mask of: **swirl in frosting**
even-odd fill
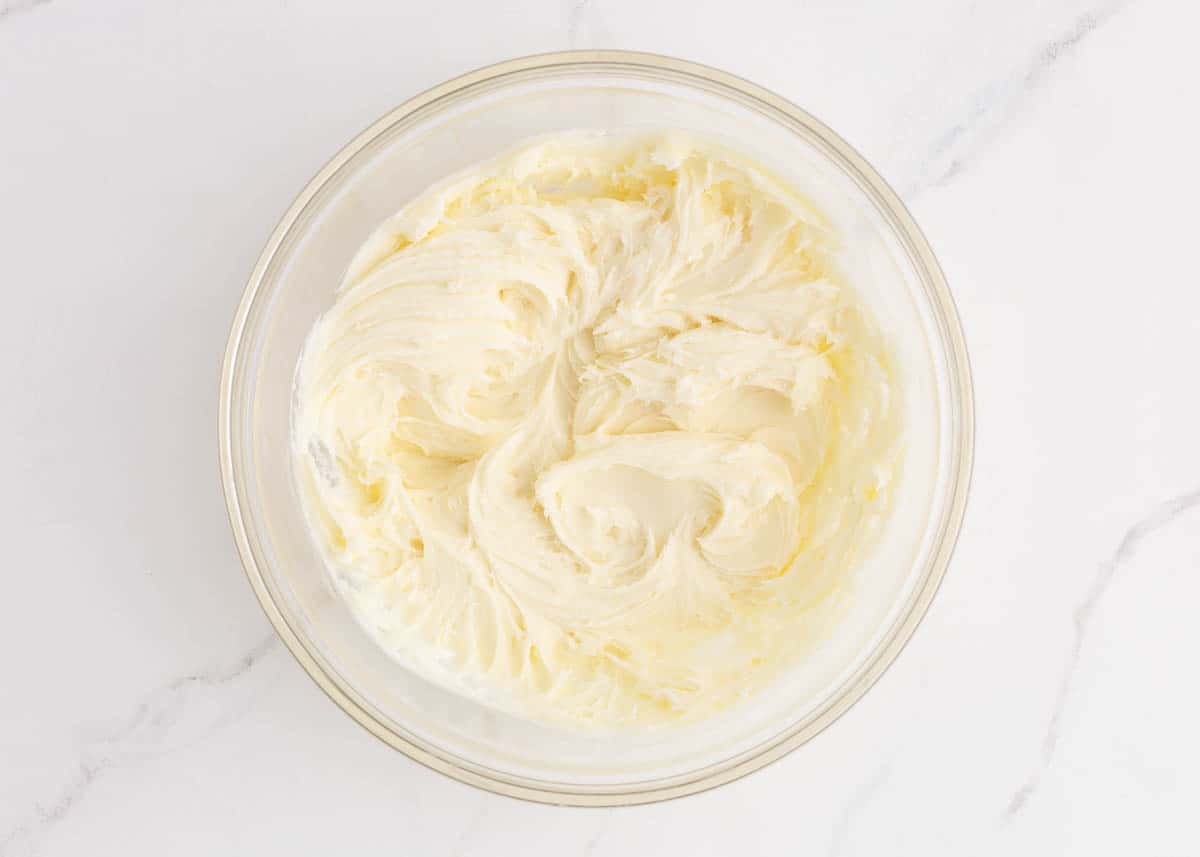
[[[883,515],[899,446],[896,397],[885,341],[836,270],[837,237],[819,213],[792,189],[742,157],[679,134],[605,135],[582,132],[542,139],[437,184],[383,224],[354,258],[333,306],[312,330],[299,368],[293,430],[298,481],[309,518],[346,600],[385,648],[426,673],[529,716],[615,726],[701,717],[743,698],[819,641]]]

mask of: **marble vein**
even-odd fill
[[[481,829],[488,814],[490,805],[488,801],[489,795],[482,795],[477,809],[471,813],[466,822],[462,827],[449,852],[448,857],[463,857],[470,841]]]
[[[580,32],[585,17],[593,0],[569,0],[567,41],[569,49],[576,49]]]
[[[608,808],[603,811],[603,818],[600,826],[588,839],[584,845],[582,853],[583,857],[591,857],[596,851],[602,841],[609,831],[609,824],[615,811],[613,808]]]
[[[0,20],[22,13],[27,12],[39,6],[47,5],[51,0],[0,0]]]
[[[1022,105],[1047,82],[1061,61],[1074,53],[1085,40],[1113,18],[1126,5],[1121,2],[1109,2],[1084,12],[1069,27],[1039,45],[1021,65],[1004,78],[989,82],[971,98],[964,117],[936,136],[928,146],[915,171],[916,175],[901,185],[901,195],[906,201],[946,184],[963,172],[967,163],[990,145],[1019,113]]]
[[[889,759],[878,768],[872,776],[855,790],[839,813],[832,829],[829,847],[827,851],[827,857],[837,857],[844,853],[854,822],[859,815],[871,802],[890,776],[892,764]]]
[[[567,0],[567,25],[566,40],[568,49],[586,48],[615,44],[621,40],[614,38],[599,14],[597,0]]]
[[[1128,529],[1110,558],[1100,566],[1083,598],[1074,608],[1072,644],[1056,693],[1043,739],[1036,769],[1011,796],[1002,816],[1001,825],[1006,826],[1016,819],[1039,787],[1046,772],[1052,763],[1061,738],[1062,721],[1080,664],[1083,648],[1095,612],[1124,564],[1134,556],[1147,537],[1166,528],[1190,510],[1200,505],[1200,488],[1164,502]]]
[[[189,701],[197,690],[217,690],[231,685],[246,677],[278,646],[278,639],[273,632],[235,661],[178,677],[160,687],[138,705],[120,726],[87,743],[81,753],[77,771],[54,797],[36,803],[25,818],[0,839],[0,855],[8,856],[21,847],[24,854],[33,854],[36,840],[49,829],[61,821],[81,802],[92,785],[106,772],[118,766],[158,755],[171,748],[164,746],[172,729],[184,714]],[[211,721],[195,740],[200,740],[226,726],[241,713],[226,712]]]

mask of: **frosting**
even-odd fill
[[[606,135],[579,132],[535,141],[437,184],[384,223],[353,259],[333,306],[312,330],[298,372],[293,431],[295,469],[313,531],[350,606],[386,649],[427,674],[524,714],[570,722],[618,725],[702,717],[746,696],[819,642],[884,516],[899,449],[897,399],[885,341],[836,269],[837,234],[795,191],[741,156],[680,134]]]

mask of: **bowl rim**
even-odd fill
[[[649,803],[691,795],[736,780],[785,756],[824,730],[858,701],[896,659],[927,612],[945,574],[960,533],[972,475],[974,451],[974,401],[970,364],[959,315],[944,275],[924,235],[896,193],[857,151],[813,115],[773,92],[729,73],[699,63],[651,53],[619,50],[574,50],[524,56],[489,65],[450,79],[399,104],[351,140],[324,165],[296,197],[271,234],[251,274],[233,320],[222,367],[218,421],[219,461],[227,511],[241,563],[261,607],[283,643],[318,687],[347,715],[389,746],[430,769],[495,794],[542,803],[578,806],[613,806]],[[950,362],[950,392],[959,409],[956,425],[957,452],[950,492],[926,575],[909,599],[908,608],[857,671],[818,712],[744,754],[668,778],[613,786],[572,786],[498,772],[463,760],[413,735],[399,735],[372,714],[367,703],[327,673],[272,596],[253,552],[240,501],[232,420],[234,383],[244,365],[243,338],[272,260],[309,202],[343,166],[393,125],[434,104],[476,86],[519,73],[599,70],[605,68],[659,74],[749,101],[760,110],[803,131],[871,195],[920,270]]]

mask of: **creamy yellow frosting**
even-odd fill
[[[432,676],[521,713],[559,720],[617,725],[701,717],[741,699],[818,644],[882,518],[899,446],[896,392],[885,341],[836,268],[837,235],[799,194],[743,157],[677,133],[603,135],[582,132],[538,140],[435,185],[383,224],[353,259],[334,305],[313,329],[298,370],[294,426],[295,464],[308,516],[345,597],[383,647]]]

